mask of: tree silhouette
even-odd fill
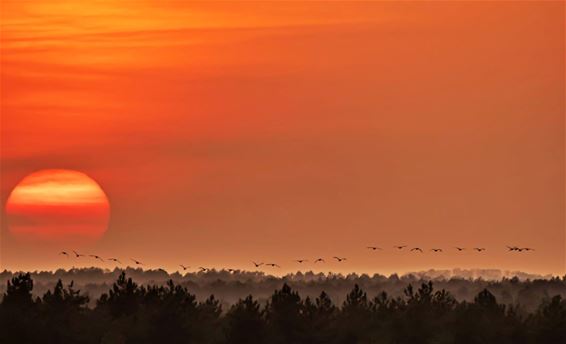
[[[347,295],[342,307],[341,313],[339,317],[339,330],[340,334],[339,338],[340,342],[347,343],[352,343],[366,341],[371,324],[371,311],[366,292],[361,289],[358,284],[355,284],[352,290]]]
[[[549,300],[545,300],[540,306],[536,313],[529,319],[529,323],[530,323],[537,343],[566,343],[566,301],[560,295],[556,295]]]
[[[309,343],[329,343],[333,339],[334,327],[336,324],[337,309],[328,295],[323,290],[313,303],[310,297],[307,297],[303,303],[303,319],[305,326],[305,335],[304,340]]]
[[[234,344],[268,343],[266,335],[266,325],[264,317],[264,311],[260,309],[260,304],[250,295],[244,299],[240,299],[237,303],[232,306],[226,315],[226,327],[225,334],[227,343]]]
[[[68,343],[72,342],[77,343],[81,342],[81,332],[87,323],[86,315],[88,311],[87,306],[89,300],[88,296],[81,294],[80,290],[75,290],[73,281],[65,288],[61,280],[59,280],[52,291],[48,291],[44,294],[40,305],[41,319],[43,320],[44,338],[50,343]]]
[[[0,306],[0,343],[76,343],[80,344],[109,343],[196,343],[200,344],[245,343],[343,344],[360,343],[496,343],[500,344],[543,343],[557,344],[566,342],[566,301],[559,295],[544,300],[535,311],[528,313],[519,305],[500,305],[493,289],[524,283],[511,279],[498,284],[486,284],[470,302],[464,301],[458,302],[444,289],[434,290],[432,282],[422,283],[416,291],[410,283],[401,296],[391,297],[384,290],[371,299],[357,282],[347,294],[341,307],[336,307],[326,292],[321,292],[318,297],[301,299],[298,292],[285,283],[280,289],[276,289],[263,305],[251,295],[239,300],[223,315],[220,300],[213,295],[200,301],[184,286],[169,280],[163,285],[153,284],[139,285],[122,272],[106,293],[90,309],[88,296],[75,289],[73,281],[65,286],[61,279],[40,298],[33,298],[34,284],[30,274],[19,274],[9,279]],[[529,289],[528,295],[538,288],[534,283],[524,282],[525,288]],[[557,278],[550,282],[559,288],[566,280]]]
[[[197,309],[198,313],[198,321],[200,324],[200,328],[203,332],[205,336],[202,338],[202,342],[207,342],[214,343],[219,341],[223,333],[220,329],[220,317],[222,310],[219,300],[214,297],[214,295],[210,295],[204,302],[199,303]]]
[[[449,340],[449,336],[445,330],[448,326],[450,319],[450,314],[457,303],[450,294],[444,290],[434,291],[432,282],[422,283],[419,289],[415,292],[411,284],[404,291],[406,302],[401,308],[400,312],[401,316],[396,318],[395,326],[401,329],[396,335],[397,341],[402,343],[427,342],[443,342]]]
[[[267,306],[267,318],[268,328],[275,343],[301,343],[305,332],[305,323],[302,321],[304,308],[298,293],[292,290],[290,286],[285,283],[281,289],[274,292]]]
[[[59,279],[52,293],[50,290],[43,296],[42,301],[43,306],[52,312],[61,313],[69,311],[79,311],[85,308],[89,301],[89,297],[81,294],[80,290],[74,290],[74,282],[70,283],[67,288],[64,288],[61,280]]]
[[[182,343],[196,341],[203,338],[203,329],[199,327],[196,297],[192,294],[184,287],[177,285],[170,279],[164,287],[145,292],[145,299],[143,312],[148,314],[150,325],[148,325],[150,342],[161,342],[165,337],[171,343]]]
[[[37,303],[33,301],[32,292],[34,284],[29,273],[17,275],[7,282],[7,287],[6,292],[3,296],[0,308],[0,322],[1,326],[0,333],[0,343],[32,343],[36,342],[41,338],[39,318]]]
[[[144,294],[144,290],[139,288],[137,284],[130,278],[126,278],[125,272],[122,272],[107,294],[103,294],[97,302],[98,307],[104,308],[107,307],[112,315],[112,316],[117,317],[124,315],[129,315],[135,313],[141,305]]]
[[[2,306],[6,309],[28,309],[33,307],[34,303],[32,295],[33,286],[34,286],[32,278],[31,280],[30,272],[25,274],[21,274],[13,278],[7,282],[7,290],[3,297]]]

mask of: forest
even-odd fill
[[[561,294],[543,295],[539,304],[530,311],[518,304],[506,304],[498,301],[496,296],[487,287],[477,293],[472,300],[457,300],[448,290],[436,288],[434,281],[406,285],[398,297],[379,290],[373,297],[356,282],[339,303],[322,290],[317,296],[303,296],[286,281],[277,287],[266,300],[260,302],[252,293],[225,307],[214,294],[200,300],[185,286],[170,280],[163,284],[139,284],[122,271],[109,288],[94,301],[72,283],[64,283],[60,280],[42,295],[34,297],[34,281],[30,273],[15,274],[7,282],[0,306],[0,343],[282,343],[519,343],[566,343],[566,301]],[[563,289],[566,284],[566,276],[548,281]]]
[[[251,294],[262,304],[267,302],[274,290],[286,283],[305,297],[316,298],[323,290],[336,304],[343,304],[348,293],[356,283],[372,298],[384,290],[390,297],[400,297],[404,295],[404,288],[409,284],[416,286],[433,280],[435,288],[447,290],[456,300],[471,302],[480,291],[487,288],[497,299],[500,303],[518,305],[527,312],[533,312],[548,295],[560,295],[566,299],[566,284],[563,279],[555,276],[543,276],[519,272],[502,271],[495,269],[462,269],[430,270],[401,274],[384,275],[377,273],[372,275],[352,273],[345,274],[330,272],[299,271],[280,276],[275,276],[262,271],[236,270],[231,272],[225,269],[211,269],[206,272],[168,272],[162,269],[118,268],[111,270],[92,267],[84,268],[60,269],[53,271],[35,271],[29,273],[34,281],[33,297],[40,297],[46,292],[53,289],[60,279],[65,285],[73,281],[75,287],[90,297],[88,307],[94,307],[98,298],[107,291],[122,272],[141,285],[164,285],[170,280],[189,289],[200,302],[213,293],[220,301],[223,309],[227,309],[239,300]],[[2,271],[0,275],[0,300],[6,291],[7,282],[21,272]]]

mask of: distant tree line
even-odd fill
[[[370,299],[356,283],[341,305],[336,305],[324,291],[316,298],[303,298],[285,282],[280,289],[275,290],[266,303],[260,303],[251,294],[224,310],[214,295],[200,301],[185,287],[170,281],[164,285],[139,285],[122,272],[110,289],[97,300],[95,308],[86,307],[90,299],[71,283],[66,286],[59,280],[53,289],[48,291],[41,297],[32,297],[33,281],[30,274],[20,274],[9,280],[0,307],[0,343],[252,343],[256,344],[383,343],[566,343],[566,301],[560,296],[546,297],[534,312],[526,314],[518,310],[518,306],[508,306],[498,303],[495,296],[486,289],[478,293],[473,302],[457,301],[447,290],[434,290],[432,282],[424,283],[417,288],[407,285],[403,296],[391,297],[385,291]]]
[[[65,285],[74,280],[74,286],[90,296],[88,306],[92,308],[96,306],[96,302],[110,287],[123,271],[139,285],[165,285],[170,280],[189,289],[200,301],[212,294],[219,299],[224,310],[228,310],[231,306],[251,293],[257,301],[263,305],[270,299],[274,290],[286,283],[301,294],[303,298],[309,297],[314,300],[323,291],[339,306],[345,301],[345,297],[355,284],[366,291],[368,298],[372,299],[380,292],[385,291],[392,298],[403,297],[405,288],[410,284],[417,286],[432,280],[436,289],[445,289],[458,301],[472,302],[477,294],[484,289],[488,289],[501,304],[520,306],[520,312],[533,313],[548,295],[560,295],[566,299],[566,276],[544,277],[520,273],[502,272],[498,270],[432,270],[401,275],[394,274],[387,276],[380,274],[342,274],[329,272],[325,273],[307,271],[292,273],[282,276],[273,276],[257,271],[248,271],[238,270],[234,272],[213,269],[205,273],[198,272],[182,273],[177,272],[169,273],[163,270],[146,270],[130,268],[110,270],[105,270],[98,268],[80,268],[67,270],[62,269],[55,271],[38,271],[29,273],[34,281],[33,297],[42,297],[48,290],[52,290],[60,279]],[[0,302],[6,289],[7,282],[20,273],[4,271],[0,273]]]

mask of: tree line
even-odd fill
[[[488,289],[502,304],[519,304],[524,312],[534,312],[547,295],[560,295],[566,298],[566,276],[548,276],[544,277],[520,273],[503,273],[498,270],[431,270],[401,275],[394,274],[387,276],[377,273],[372,275],[351,273],[347,274],[300,271],[282,276],[274,276],[255,271],[240,271],[212,270],[205,273],[169,273],[163,270],[145,270],[132,268],[109,270],[94,268],[82,268],[66,270],[30,272],[34,283],[33,296],[40,296],[53,289],[59,279],[66,283],[74,281],[74,286],[90,296],[89,307],[95,307],[98,299],[105,293],[123,271],[137,283],[145,285],[150,284],[164,285],[169,279],[186,287],[201,300],[213,294],[220,300],[224,310],[251,293],[261,303],[265,303],[271,296],[274,290],[287,283],[300,293],[302,297],[309,296],[314,299],[323,291],[337,304],[341,305],[345,301],[345,297],[355,283],[368,292],[368,297],[372,298],[382,291],[386,291],[390,297],[404,296],[403,291],[408,284],[416,286],[432,279],[436,289],[444,289],[459,301],[473,301],[475,296],[484,289]],[[0,301],[6,290],[6,282],[21,272],[2,271],[0,275]]]
[[[502,305],[487,288],[479,292],[472,301],[457,301],[446,289],[435,290],[432,281],[416,287],[410,284],[405,288],[402,296],[390,296],[384,291],[371,298],[357,283],[347,294],[342,304],[338,305],[323,291],[316,297],[301,297],[298,292],[285,283],[264,302],[260,302],[251,295],[241,299],[225,310],[214,294],[200,301],[185,287],[170,280],[164,285],[139,285],[122,272],[112,286],[95,301],[95,307],[87,307],[90,298],[71,283],[64,285],[60,279],[52,289],[37,297],[32,294],[34,282],[30,274],[20,274],[10,279],[0,305],[0,343],[252,343],[256,344],[381,343],[566,343],[566,300],[559,295],[545,297],[536,310],[529,313],[521,312],[520,305]]]

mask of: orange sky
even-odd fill
[[[232,2],[196,3],[173,1],[98,2],[92,1],[5,1],[1,1],[1,197],[3,209],[10,191],[25,175],[41,169],[71,169],[83,172],[98,181],[111,202],[111,222],[104,237],[81,249],[108,256],[137,257],[151,266],[173,269],[178,265],[251,268],[249,260],[274,261],[283,266],[281,273],[298,269],[292,259],[339,255],[349,257],[348,262],[306,269],[389,273],[432,268],[487,267],[545,273],[565,273],[565,2]],[[0,269],[39,269],[70,265],[55,253],[70,246],[20,241],[9,232],[4,211],[1,224]],[[405,244],[424,247],[485,246],[486,254],[446,252],[442,255],[393,252],[392,245]],[[536,247],[536,252],[520,255],[505,253],[505,244]],[[363,248],[373,243],[388,250],[372,254]]]

